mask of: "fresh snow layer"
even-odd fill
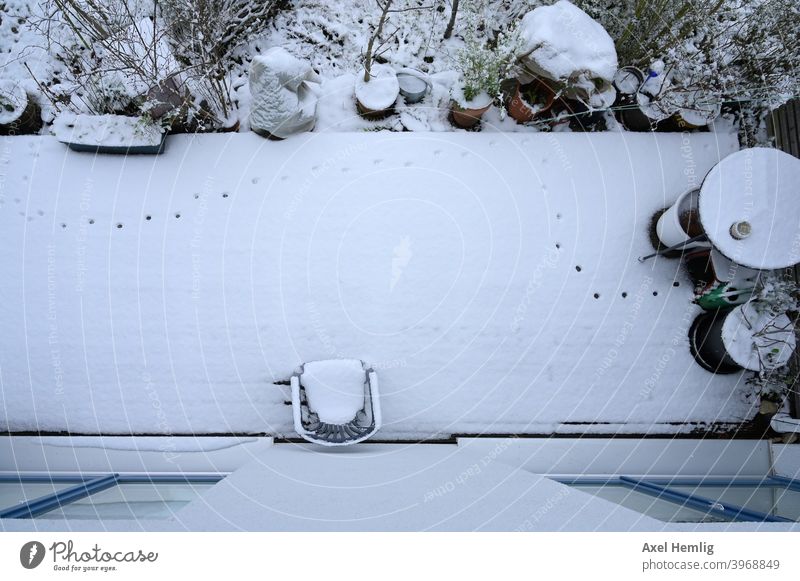
[[[307,395],[310,408],[317,413],[321,421],[334,424],[344,424],[353,420],[357,412],[364,407],[365,380],[366,376],[360,360],[325,360],[306,363],[301,380]]]
[[[598,78],[611,82],[617,70],[617,57],[614,42],[603,27],[584,12],[566,0],[561,0],[550,6],[539,6],[524,16],[519,29],[523,43],[520,54],[529,56],[541,73],[554,80],[562,80],[584,74],[590,78]]]
[[[156,146],[161,142],[163,135],[163,128],[157,125],[145,121],[141,118],[116,115],[96,115],[63,113],[56,117],[52,127],[53,132],[57,139],[64,143],[118,147]]]
[[[289,386],[282,384],[302,362],[336,358],[361,358],[381,376],[382,438],[481,433],[537,433],[559,424],[563,431],[603,430],[603,423],[635,425],[638,432],[676,431],[671,422],[739,422],[756,411],[743,375],[713,376],[695,364],[688,350],[687,330],[699,311],[679,261],[660,259],[639,263],[635,258],[651,251],[648,229],[652,214],[668,205],[736,147],[735,137],[721,134],[629,134],[381,133],[306,133],[278,143],[250,134],[172,136],[165,155],[149,157],[93,156],[72,152],[51,137],[13,137],[1,139],[0,242],[0,430],[66,430],[76,433],[264,433],[293,436]]]
[[[387,65],[373,64],[371,68],[371,77],[369,81],[365,81],[363,73],[356,76],[355,91],[356,98],[365,107],[373,111],[381,111],[389,108],[396,102],[399,92],[399,83],[394,69]]]

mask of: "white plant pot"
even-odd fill
[[[690,189],[683,193],[671,207],[662,214],[657,223],[656,228],[656,232],[659,239],[665,247],[671,247],[683,243],[692,238],[685,230],[681,224],[680,219],[681,215],[685,212],[693,210],[697,212],[699,193],[699,189]],[[694,242],[686,245],[685,249],[702,248],[710,248],[711,246],[708,242],[703,241],[699,242]]]

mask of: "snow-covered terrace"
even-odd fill
[[[302,361],[340,357],[364,359],[379,372],[384,420],[382,439],[443,437],[455,434],[668,433],[747,420],[755,411],[742,375],[713,376],[694,364],[685,333],[699,309],[691,304],[692,288],[677,261],[661,259],[640,264],[635,258],[650,251],[649,218],[738,146],[727,133],[641,134],[376,133],[308,134],[273,143],[251,134],[171,136],[163,156],[125,158],[74,153],[49,137],[14,137],[0,141],[0,385],[0,430],[84,433],[261,433],[294,438],[288,386],[281,384]]]

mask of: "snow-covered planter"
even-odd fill
[[[249,82],[252,98],[250,116],[250,126],[253,131],[268,138],[283,139],[293,134],[313,129],[316,118],[317,97],[312,85],[319,78],[308,62],[296,58],[281,47],[273,47],[261,55],[254,57],[250,69]]]
[[[506,32],[498,34],[493,46],[488,46],[485,40],[476,36],[475,31],[478,26],[487,26],[473,7],[465,14],[466,24],[465,46],[457,52],[456,67],[460,75],[460,80],[451,88],[451,118],[454,124],[462,128],[471,128],[478,124],[483,114],[487,111],[494,101],[500,97],[502,81],[511,76],[511,68],[519,49],[520,39],[517,30],[513,28]]]
[[[453,122],[459,127],[464,128],[469,128],[473,127],[479,123],[483,115],[491,106],[493,102],[493,98],[485,91],[481,91],[477,93],[470,93],[471,98],[467,98],[464,86],[455,86],[451,93],[451,114]]]
[[[530,121],[539,116],[550,109],[555,99],[555,92],[544,82],[539,79],[535,79],[530,83],[522,85],[518,82],[515,83],[514,92],[507,101],[506,107],[510,116],[520,123],[525,123]]]
[[[698,318],[690,331],[690,341],[693,355],[700,365],[712,372],[733,372],[745,369],[758,372],[769,372],[786,365],[796,346],[794,324],[785,312],[775,312],[761,301],[751,300],[730,310],[706,313]]]
[[[306,440],[328,446],[339,446],[357,443],[371,437],[381,427],[381,418],[377,374],[360,360],[348,359],[311,361],[300,367],[291,378],[294,424],[296,432]]]
[[[24,88],[14,81],[10,80],[0,80],[0,135],[30,134],[38,132],[42,126],[41,111],[36,102],[29,98]]]
[[[163,127],[152,122],[149,118],[114,115],[96,115],[64,113],[55,118],[52,129],[57,139],[75,151],[98,153],[123,154],[158,154],[163,151],[166,135]]]
[[[593,109],[608,108],[615,101],[616,92],[612,83],[618,68],[616,49],[613,41],[602,25],[567,0],[561,0],[552,5],[537,7],[523,17],[519,29],[522,42],[518,60],[524,71],[531,77],[537,76],[562,84],[564,96],[581,102]]]
[[[382,64],[371,64],[368,80],[365,75],[358,74],[355,84],[355,93],[358,111],[360,115],[367,119],[376,120],[384,118],[391,113],[400,93],[400,87],[396,72],[391,66]]]

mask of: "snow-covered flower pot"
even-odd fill
[[[370,77],[367,81],[362,73],[358,75],[355,85],[355,95],[359,114],[366,119],[375,120],[383,119],[392,112],[400,92],[400,87],[396,72],[392,67],[382,64],[372,64],[370,71]]]
[[[285,139],[291,135],[313,129],[316,119],[317,96],[313,86],[319,78],[308,62],[297,58],[281,47],[272,47],[263,54],[255,57],[250,65],[249,82],[252,99],[250,111],[250,125],[252,130],[260,135],[272,139]]]
[[[293,413],[295,430],[300,436],[309,441],[327,446],[343,446],[363,441],[372,436],[381,426],[381,415],[377,376],[376,372],[357,359],[338,359],[307,362],[298,369],[291,378]]]
[[[550,109],[555,99],[555,92],[544,82],[536,78],[534,81],[525,85],[515,82],[514,91],[506,105],[509,115],[519,123],[526,123],[541,115]]]
[[[666,247],[671,247],[685,242],[703,233],[703,229],[700,223],[698,207],[699,199],[699,189],[693,188],[681,194],[676,202],[661,215],[656,225],[656,231],[659,241]],[[703,241],[686,244],[685,249],[710,247],[710,243]]]
[[[784,313],[774,313],[755,299],[729,310],[722,310],[706,313],[698,317],[690,330],[689,336],[692,353],[699,364],[708,370],[717,373],[729,373],[745,369],[753,371],[768,371],[780,368],[787,364],[796,346],[794,326],[790,318]]]
[[[3,79],[0,83],[0,135],[13,135],[37,133],[42,128],[41,110],[37,103],[29,98],[24,88],[14,81]]]
[[[425,73],[412,69],[402,69],[397,75],[400,93],[404,98],[406,104],[416,104],[423,100],[431,87],[431,82]]]
[[[458,127],[468,129],[476,126],[480,121],[482,116],[492,105],[493,99],[489,94],[484,91],[480,92],[470,99],[466,98],[463,86],[457,85],[451,92],[451,117],[454,124]]]
[[[162,126],[152,123],[149,119],[116,115],[60,114],[53,123],[53,130],[57,139],[75,151],[95,153],[122,154],[159,154],[163,152],[166,136]]]

